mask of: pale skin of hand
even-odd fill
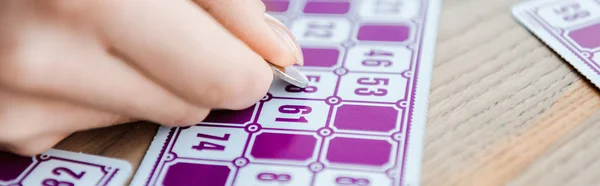
[[[264,14],[265,8],[260,0],[180,0],[172,1],[156,0],[134,1],[98,0],[71,0],[53,1],[20,0],[0,2],[0,150],[12,152],[24,156],[30,156],[44,152],[74,132],[119,124],[136,120],[145,120],[168,126],[189,126],[202,121],[212,109],[224,109],[239,110],[251,106],[264,96],[269,89],[273,76],[267,61],[280,66],[301,65],[301,55],[293,37],[282,24]]]

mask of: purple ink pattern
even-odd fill
[[[361,139],[353,138],[346,138],[338,137],[331,140],[329,146],[326,157],[329,162],[335,163],[339,163],[355,165],[360,165],[381,166],[385,164],[389,163],[390,153],[391,155],[392,144],[386,141],[382,140]]]
[[[228,178],[231,171],[229,167],[225,166],[211,165],[207,165],[191,163],[177,163],[169,167],[169,170],[165,176],[163,183],[163,185],[169,186],[174,185],[192,185],[215,186],[222,186],[226,184]]]
[[[243,157],[226,161],[203,158],[192,159],[210,163],[192,163],[209,167],[218,172],[223,168],[233,171],[228,178],[233,184],[238,176],[237,169],[244,169],[246,164],[257,164],[283,166],[293,166],[289,163],[283,164],[267,161],[272,159],[276,162],[315,160],[308,167],[316,173],[333,165],[336,169],[359,171],[363,168],[370,172],[386,173],[393,172],[389,177],[395,186],[403,183],[403,177],[406,166],[405,161],[407,150],[403,148],[408,145],[414,114],[416,90],[424,37],[425,23],[430,0],[420,0],[420,15],[411,27],[403,25],[399,22],[387,24],[351,19],[354,31],[347,40],[370,41],[369,45],[379,42],[401,46],[408,45],[413,49],[409,69],[403,69],[396,73],[413,72],[408,78],[404,103],[398,111],[396,104],[402,100],[385,100],[388,102],[376,102],[365,100],[355,101],[338,99],[335,104],[331,104],[328,115],[327,134],[323,135],[323,130],[299,130],[263,128],[248,129],[248,141],[246,141]],[[267,7],[268,12],[283,13],[282,17],[293,18],[302,17],[304,13],[313,14],[347,14],[338,16],[356,16],[357,12],[349,11],[352,3],[341,1],[303,1],[263,0]],[[339,56],[344,52],[332,45],[316,45],[305,46],[301,44],[305,60],[305,66],[312,67],[304,71],[333,71],[329,67],[341,65],[338,69],[345,69],[345,56]],[[231,127],[214,123],[230,123],[250,125],[264,125],[269,123],[256,123],[260,115],[276,113],[278,111],[267,111],[262,109],[264,103],[285,100],[269,96],[257,104],[257,111],[220,112],[210,116],[206,123],[200,123],[199,126],[220,127]],[[164,143],[157,161],[147,160],[153,166],[145,181],[146,185],[155,185],[158,176],[165,172],[175,175],[180,171],[166,169],[166,163],[174,160],[165,158],[163,154],[170,153],[172,146],[178,139],[172,134],[182,132],[174,127],[164,139],[155,143]],[[339,90],[340,82],[339,77],[351,73],[370,74],[383,74],[376,72],[355,72],[347,71],[339,74],[336,84],[328,85],[335,87],[335,93],[329,97],[340,97],[339,93],[354,92],[354,90]],[[363,44],[359,42],[352,45],[343,45],[343,51]],[[194,176],[176,176],[179,180],[190,179]],[[218,165],[223,163],[231,163],[235,168]],[[381,136],[387,136],[390,140],[382,140]],[[352,137],[345,137],[346,133],[352,133]],[[193,184],[196,180],[191,180],[185,184]],[[305,98],[292,98],[286,99],[305,100]],[[405,23],[413,20],[398,20]],[[316,135],[307,135],[306,132],[312,132]],[[221,180],[222,176],[213,176]],[[327,31],[321,33],[327,36]],[[253,116],[255,121],[249,121]],[[303,131],[302,135],[296,132]],[[321,165],[317,168],[311,166]]]
[[[211,111],[211,112],[203,122],[221,123],[240,124],[244,124],[250,121],[254,111],[255,107],[256,106],[251,106],[251,107],[241,110],[237,111],[221,110]]]
[[[315,150],[317,140],[314,136],[310,135],[282,134],[274,133],[264,133],[257,135],[252,148],[251,154],[254,158],[261,159],[291,160],[301,161],[306,160],[312,157]]]
[[[388,41],[401,42],[407,40],[409,37],[410,29],[408,26],[388,25],[376,25],[364,25],[359,28],[358,35],[358,40],[365,41]]]
[[[263,4],[264,3],[266,7],[266,11],[271,12],[286,12],[288,9],[290,5],[290,1],[288,0],[263,0]]]
[[[5,152],[0,152],[0,181],[8,181],[12,180],[17,179],[18,176],[30,166],[33,162],[31,157],[24,157],[9,153]]]
[[[600,47],[600,37],[598,37],[598,33],[600,33],[600,24],[595,24],[586,27],[571,31],[569,34],[570,37],[583,48],[592,49],[594,49]]]
[[[331,67],[337,64],[339,55],[340,53],[337,49],[329,48],[302,48],[302,50],[304,58],[304,66],[321,67]]]
[[[398,122],[397,120],[398,116],[398,111],[392,107],[376,106],[352,105],[341,105],[337,110],[334,122],[334,126],[338,129],[351,130],[364,131],[387,132],[391,131],[395,129]]]
[[[322,1],[310,1],[308,2],[307,2],[304,9],[304,13],[308,13],[329,14],[347,14],[350,8],[350,3],[346,1],[336,1],[332,2]]]

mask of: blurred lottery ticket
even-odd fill
[[[93,185],[98,186],[113,185],[117,186],[126,184],[127,179],[131,178],[132,172],[132,167],[127,161],[79,153],[64,151],[55,149],[51,149],[46,152],[36,156],[30,157],[25,157],[6,152],[0,152],[0,186],[26,186],[30,185],[41,186],[84,186]]]
[[[517,20],[547,45],[555,51],[598,87],[600,87],[600,1],[596,0],[531,0],[517,4],[513,7],[512,11]]]
[[[252,107],[238,111],[213,111],[204,122],[190,127],[160,128],[133,179],[132,185],[141,185],[266,186],[270,185],[317,186],[380,186],[419,185],[423,141],[430,83],[441,0],[263,0],[269,13],[287,25],[299,42],[305,59],[304,66],[298,67],[306,76],[309,81],[308,87],[300,88],[276,79],[268,94]]]

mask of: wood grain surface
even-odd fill
[[[600,185],[600,95],[594,86],[523,27],[517,23],[510,13],[510,8],[518,0],[445,0],[440,18],[438,38],[433,75],[425,140],[421,184],[426,186],[457,185],[545,185]],[[157,125],[148,123],[135,123],[77,133],[60,143],[55,148],[129,160],[137,168],[157,129]]]

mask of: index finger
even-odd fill
[[[276,65],[284,67],[289,66],[294,64],[303,65],[303,56],[300,47],[296,41],[295,37],[291,33],[285,25],[275,18],[265,13],[265,5],[259,0],[193,0],[202,7],[234,35],[242,40],[251,48],[270,62]]]
[[[268,92],[273,76],[271,69],[262,57],[254,52],[240,40],[231,34],[210,16],[191,1],[174,1],[150,0],[143,3],[135,1],[119,1],[119,3],[104,3],[98,21],[108,43],[133,61],[134,65],[148,76],[177,95],[194,104],[211,108],[243,109],[254,104]]]

